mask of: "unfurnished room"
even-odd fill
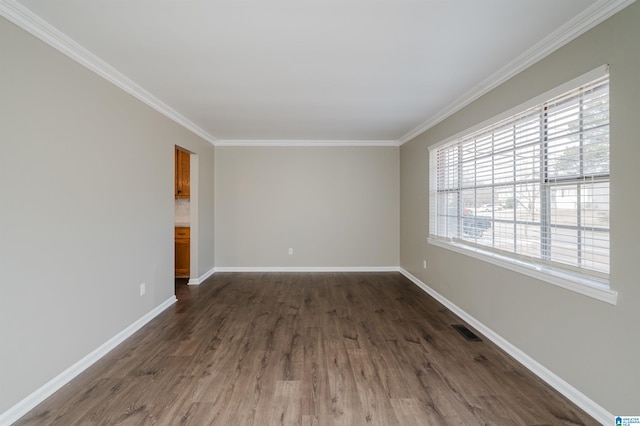
[[[640,425],[640,285],[638,274],[640,151],[640,4],[632,0],[396,0],[154,1],[0,0],[0,425],[626,425]]]

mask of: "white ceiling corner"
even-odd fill
[[[215,144],[216,140],[214,137],[184,116],[160,100],[113,67],[36,15],[15,0],[0,0],[0,14],[12,22],[100,76],[187,129],[211,143]]]
[[[568,43],[595,26],[636,1],[637,0],[599,0],[588,8],[576,16],[532,47],[451,103],[440,112],[430,117],[418,126],[399,138],[398,143],[402,145],[421,134],[498,86],[545,57]]]
[[[168,0],[91,1],[71,0],[0,0],[0,14],[81,64],[216,146],[397,146],[407,142],[636,0],[525,0],[517,2],[498,0],[488,3],[466,0],[416,2],[412,0],[369,2],[362,0],[311,0],[302,4],[295,0],[276,0],[267,7],[261,0],[194,0],[187,2]]]

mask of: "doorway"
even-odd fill
[[[178,296],[178,286],[184,286],[198,282],[198,155],[180,146],[174,146],[174,199],[175,203],[174,224],[174,274],[176,290]]]

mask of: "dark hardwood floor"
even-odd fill
[[[198,287],[187,287],[184,282],[176,282],[178,302],[16,423],[20,425],[142,425],[147,424],[170,425],[329,425],[592,425],[599,424],[487,340],[467,341],[450,325],[461,320],[398,273],[218,273]]]

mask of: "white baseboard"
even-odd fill
[[[187,284],[190,285],[199,285],[201,284],[208,278],[216,272],[216,268],[211,268],[211,269],[198,278],[190,278]]]
[[[177,301],[176,297],[172,296],[164,302],[133,323],[103,344],[96,349],[48,382],[5,412],[0,415],[0,425],[9,425],[16,421],[77,376],[141,328],[166,309]]]
[[[548,369],[485,325],[463,310],[403,268],[399,268],[400,273],[461,318],[536,375],[582,409],[597,420],[603,424],[611,424],[614,418],[612,414]]]
[[[362,267],[219,267],[215,268],[215,272],[398,272],[399,268],[396,266],[385,266],[381,267],[367,266]]]

